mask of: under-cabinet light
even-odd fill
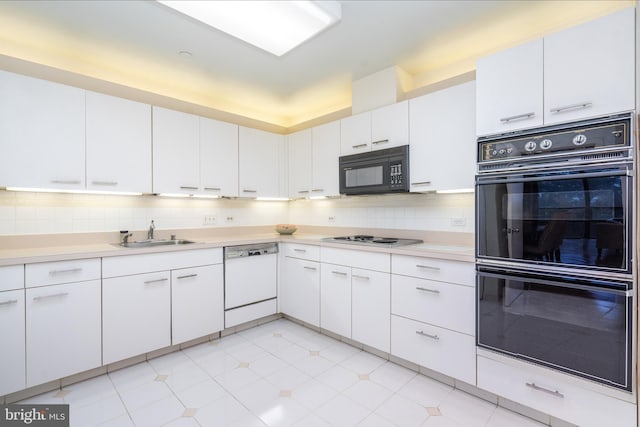
[[[290,200],[288,198],[280,197],[256,197],[255,200],[262,201],[286,201]]]
[[[165,197],[186,198],[203,198],[216,199],[221,197],[217,195],[206,195],[196,194],[174,193],[159,193],[158,196]]]
[[[471,188],[465,188],[461,189],[443,190],[437,190],[436,193],[441,194],[454,194],[469,193],[473,193],[475,189]]]
[[[188,16],[269,52],[277,56],[281,56],[318,34],[341,19],[341,4],[337,1],[330,0],[314,1],[204,1],[175,1],[158,0],[158,2]]]
[[[100,195],[125,195],[130,196],[141,195],[144,193],[138,192],[114,191],[83,190],[63,189],[41,188],[15,187],[6,187],[5,189],[8,191],[23,192],[30,192],[53,193],[85,194]]]
[[[308,198],[311,200],[318,200],[327,199],[327,196],[312,196]]]

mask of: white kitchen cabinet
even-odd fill
[[[152,174],[151,109],[150,105],[88,91],[86,97],[86,186],[87,190],[150,193],[152,189],[151,184]]]
[[[477,89],[477,136],[501,133],[519,129],[564,122],[631,110],[635,108],[635,8],[628,8],[612,14],[478,60],[476,73]]]
[[[387,273],[353,268],[351,273],[352,295],[352,339],[385,352],[390,352],[390,275]]]
[[[237,125],[201,117],[199,118],[200,132],[200,168],[201,172],[200,183],[200,194],[208,196],[238,197],[238,129]]]
[[[312,150],[312,176],[310,194],[311,197],[323,196],[330,197],[339,195],[339,175],[338,170],[339,166],[340,146],[340,121],[336,121],[311,128]]]
[[[341,155],[347,155],[409,144],[409,134],[408,101],[403,101],[398,103],[378,108],[374,110],[357,114],[341,120]]]
[[[409,102],[410,122],[410,191],[415,192],[446,190],[473,189],[476,160],[475,114],[475,82],[472,81],[451,87],[413,99]]]
[[[169,271],[150,273],[103,279],[102,301],[103,352],[103,363],[108,364],[165,347],[171,345],[171,276]]]
[[[26,384],[25,379],[25,302],[24,279],[24,265],[0,267],[0,335],[2,339],[2,351],[0,351],[0,396],[8,394],[25,388]]]
[[[101,284],[99,279],[87,281],[40,287],[26,288],[26,386],[30,387],[98,367],[102,365],[101,348]]]
[[[215,333],[224,329],[224,273],[222,264],[195,267],[175,270],[171,271],[171,340],[174,345]]]
[[[320,265],[318,261],[318,252],[317,247],[306,245],[297,245],[281,244],[281,263],[280,267],[281,275],[279,298],[280,312],[315,326],[320,326]]]
[[[286,157],[286,146],[284,136],[256,129],[239,127],[239,197],[275,197],[279,198],[287,196],[285,181],[287,176]]]
[[[314,162],[312,156],[312,133],[311,129],[306,129],[287,136],[288,144],[289,178],[289,197],[293,199],[310,197],[312,184],[312,171]]]
[[[0,71],[0,152],[0,186],[11,186],[33,188],[46,188],[70,190],[81,190],[85,188],[85,90],[3,71]]]
[[[320,311],[320,324],[321,328],[346,337],[352,337],[351,321],[352,305],[352,290],[351,267],[322,263],[321,268]]]

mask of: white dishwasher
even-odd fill
[[[262,243],[249,245],[229,246],[224,248],[225,292],[224,300],[225,316],[225,328],[233,326],[273,314],[277,313],[277,259],[278,247],[277,243]]]

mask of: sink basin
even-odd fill
[[[180,245],[196,243],[193,241],[181,239],[147,239],[149,240],[131,241],[133,242],[121,243],[117,245],[122,246],[128,248],[142,248],[160,246]]]

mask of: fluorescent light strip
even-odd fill
[[[436,193],[441,194],[456,194],[469,193],[473,193],[475,189],[471,188],[462,188],[464,189],[444,190],[437,190]]]
[[[283,55],[316,35],[337,22],[341,19],[341,6],[339,2],[330,0],[316,1],[230,1],[175,1],[158,0],[158,2],[188,16],[278,56]]]
[[[203,195],[195,194],[173,193],[159,193],[158,196],[165,197],[186,198],[201,198],[216,199],[221,197],[217,195]]]
[[[16,187],[6,187],[6,191],[25,192],[57,193],[81,194],[104,195],[129,195],[138,196],[144,194],[140,192],[112,191],[104,191],[80,190],[62,189],[40,188]]]

